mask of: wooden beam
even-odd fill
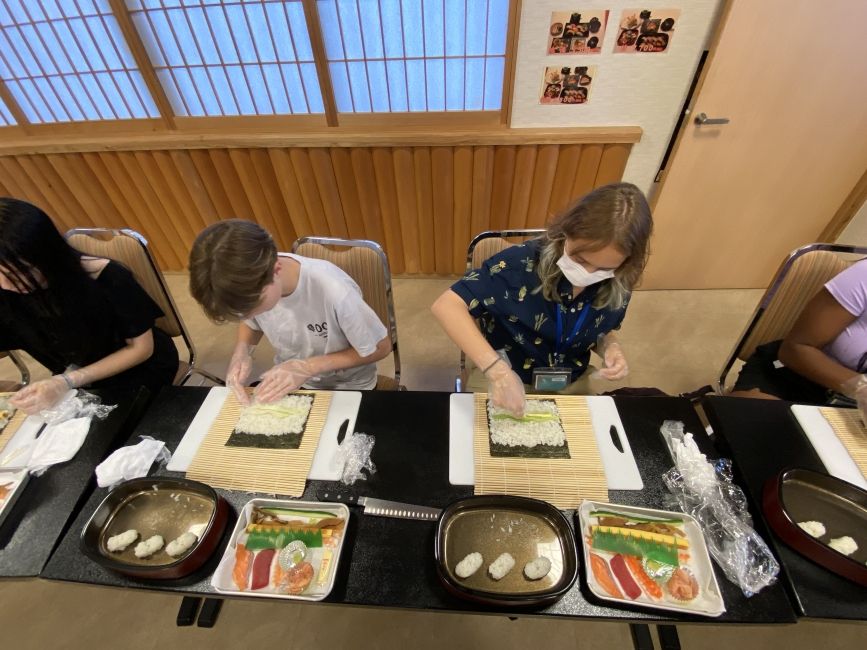
[[[15,98],[2,79],[0,79],[0,97],[16,121],[17,125],[28,135],[31,131],[31,124]]]
[[[453,146],[583,144],[632,144],[641,140],[642,128],[635,126],[543,128],[508,128],[435,130],[431,128],[382,129],[374,128],[352,130],[336,128],[319,131],[308,131],[273,133],[228,133],[221,131],[189,133],[184,131],[112,136],[31,136],[16,139],[6,138],[0,140],[0,155],[97,151],[140,151],[162,149],[259,148],[288,147],[380,147],[403,146]]]
[[[133,23],[128,10],[123,0],[109,0],[110,7],[121,29],[122,33],[147,86],[157,106],[165,126],[170,129],[176,130],[175,115],[164,89],[161,84],[151,62],[140,36]]]
[[[835,242],[843,232],[845,228],[867,199],[867,169],[863,175],[826,226],[816,241],[821,242]]]
[[[328,65],[327,56],[322,35],[321,25],[315,0],[302,0],[306,23],[314,59],[318,79],[325,111],[327,126],[332,127],[338,126],[338,117],[332,82]]]
[[[519,43],[519,38],[522,4],[521,0],[513,0],[511,4],[511,13],[506,43],[506,56],[501,107],[501,123],[508,127],[511,123],[512,108],[513,102],[515,73]]]

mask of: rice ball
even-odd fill
[[[477,552],[472,552],[465,557],[456,565],[455,570],[456,575],[460,578],[467,578],[474,574],[479,569],[483,563],[483,556]]]
[[[134,542],[135,542],[139,535],[138,531],[134,529],[131,529],[109,538],[106,543],[106,547],[109,552],[121,552],[123,551]]]
[[[797,524],[801,529],[814,538],[820,538],[826,534],[826,528],[821,522],[815,521],[804,521]]]
[[[153,536],[137,544],[134,550],[134,553],[137,558],[143,559],[149,557],[161,549],[164,544],[164,540],[162,536],[158,535],[153,535]]]
[[[488,571],[492,579],[499,581],[509,573],[515,564],[514,558],[508,553],[503,553],[489,566]]]
[[[190,549],[195,544],[198,539],[196,535],[190,532],[185,532],[166,546],[166,553],[174,558],[182,555]]]
[[[850,555],[858,550],[858,545],[852,537],[848,536],[843,536],[843,537],[832,539],[829,543],[830,547],[846,556]]]
[[[549,558],[541,556],[528,562],[525,566],[523,571],[525,576],[530,580],[539,580],[547,575],[551,568],[551,562]]]

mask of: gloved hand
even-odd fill
[[[226,386],[231,389],[240,403],[245,406],[250,403],[250,398],[245,388],[252,370],[252,358],[253,346],[245,344],[239,344],[236,348],[231,358],[226,375]]]
[[[861,413],[862,421],[867,425],[867,375],[862,374],[853,377],[842,384],[840,388],[840,392],[856,400],[859,409]]]
[[[30,415],[38,413],[57,404],[70,389],[65,379],[60,375],[56,375],[48,379],[35,382],[17,391],[10,400],[10,404]]]
[[[272,402],[301,387],[307,380],[316,375],[317,371],[313,363],[307,360],[296,360],[292,359],[275,366],[263,374],[261,382],[254,391],[254,399],[260,403],[267,403]]]
[[[515,417],[524,417],[526,397],[524,385],[521,379],[508,365],[505,360],[501,358],[488,368],[485,374],[488,380],[488,394],[493,405],[507,410]]]
[[[628,365],[620,343],[614,340],[609,341],[606,337],[601,337],[597,348],[597,352],[603,359],[604,363],[604,367],[596,371],[592,376],[593,378],[600,377],[612,381],[623,379],[628,375]]]

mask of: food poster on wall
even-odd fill
[[[670,47],[681,12],[677,9],[624,9],[622,13],[618,27],[614,50],[615,53],[655,53],[666,52]]]
[[[596,66],[554,66],[545,68],[540,96],[540,103],[545,105],[558,104],[584,104],[590,100],[591,85],[596,74]]]
[[[591,11],[565,11],[552,13],[549,28],[547,54],[597,54],[601,52],[603,38],[609,14],[609,10],[593,10]]]

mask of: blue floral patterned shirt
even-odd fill
[[[563,277],[558,287],[562,302],[558,304],[545,299],[541,291],[541,280],[536,270],[543,241],[536,239],[507,249],[485,261],[481,268],[469,272],[450,288],[466,302],[471,315],[479,320],[487,341],[496,349],[505,349],[513,368],[525,383],[531,383],[533,367],[561,366],[572,368],[572,382],[585,372],[589,364],[590,352],[595,346],[598,336],[620,328],[629,299],[619,308],[594,308],[592,302],[603,283],[598,283],[584,289],[576,298],[572,299],[572,285]],[[557,359],[557,309],[562,310],[562,343],[572,333],[588,300],[590,304],[582,325],[569,345],[561,350]]]

